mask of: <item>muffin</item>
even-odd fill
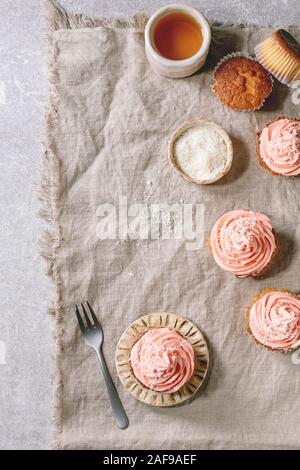
[[[187,383],[193,374],[194,370],[194,351],[192,345],[175,330],[171,330],[168,328],[153,328],[142,335],[142,336],[134,345],[132,349],[130,359],[133,372],[136,378],[144,385],[150,389],[160,392],[174,393]]]
[[[270,219],[266,216],[258,212],[243,210],[233,210],[223,215],[215,224],[212,229],[209,242],[213,256],[216,262],[221,268],[234,274],[239,278],[256,277],[260,275],[268,268],[275,253],[277,245],[274,231]]]
[[[270,350],[276,350],[284,353],[293,351],[299,348],[300,344],[300,298],[290,293],[286,290],[265,289],[254,298],[252,304],[247,310],[248,332],[255,340],[259,344]]]
[[[283,117],[279,117],[273,121],[267,124],[262,130],[257,133],[257,142],[256,149],[260,165],[274,175],[295,176],[300,175],[300,120],[295,118]]]
[[[138,400],[152,406],[166,407],[178,405],[192,398],[203,384],[207,374],[209,365],[209,351],[204,337],[199,329],[189,320],[179,315],[168,313],[152,313],[136,320],[123,333],[118,343],[116,353],[116,365],[119,378],[126,390]]]
[[[214,72],[212,89],[217,97],[227,106],[232,109],[237,110],[249,111],[260,109],[265,100],[271,93],[273,84],[272,79],[267,71],[263,68],[261,64],[255,60],[241,55],[225,57],[219,64]]]
[[[300,80],[300,44],[286,31],[282,29],[279,29],[260,42],[255,48],[255,53],[258,60],[264,67],[282,83],[291,87],[292,87],[297,80]]]

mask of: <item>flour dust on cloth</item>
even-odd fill
[[[292,91],[278,84],[262,110],[251,113],[235,112],[223,106],[213,95],[210,88],[212,68],[223,55],[237,49],[250,54],[258,42],[269,34],[269,28],[213,26],[213,40],[208,62],[203,71],[186,79],[167,79],[154,72],[145,58],[143,32],[145,19],[137,17],[128,22],[100,18],[90,19],[81,15],[70,15],[54,2],[47,0],[45,4],[50,48],[49,59],[50,102],[45,121],[45,147],[41,187],[42,215],[51,225],[41,240],[43,254],[47,261],[48,271],[54,282],[54,301],[51,309],[55,319],[55,373],[53,419],[54,438],[53,447],[57,449],[146,449],[297,448],[300,443],[300,383],[299,366],[293,365],[290,356],[268,352],[256,345],[245,333],[244,311],[256,292],[264,287],[299,289],[299,179],[274,177],[259,167],[255,154],[255,133],[276,114],[296,116],[297,110],[291,98]],[[209,380],[201,395],[190,404],[178,408],[164,409],[153,408],[136,401],[118,383],[114,360],[116,345],[124,329],[144,312],[169,311],[186,316],[200,328],[209,340],[212,362]],[[238,279],[220,269],[214,261],[205,241],[213,225],[223,213],[238,208],[256,210],[269,216],[281,241],[281,247],[274,269],[262,280]],[[198,250],[187,250],[185,240],[99,240],[97,235],[98,207],[102,204],[118,205],[120,195],[126,196],[129,203],[177,203],[202,204],[204,209],[204,243]],[[182,179],[168,163],[168,140],[181,123],[195,117],[210,119],[223,127],[233,140],[234,160],[230,171],[217,185],[197,186]],[[104,353],[130,420],[130,427],[124,431],[116,427],[95,353],[83,342],[74,313],[74,305],[87,298],[101,319],[105,334]],[[299,38],[299,28],[291,28],[291,32]]]

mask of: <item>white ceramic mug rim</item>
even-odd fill
[[[156,11],[148,20],[145,31],[145,41],[146,45],[151,51],[151,52],[160,63],[167,65],[192,66],[203,57],[206,55],[211,39],[211,34],[210,27],[205,17],[195,8],[181,4],[170,4]],[[185,12],[194,18],[200,26],[202,31],[203,39],[201,46],[197,53],[187,59],[179,60],[173,60],[164,57],[157,52],[151,41],[151,31],[156,21],[162,17],[164,13],[168,14],[177,11]]]

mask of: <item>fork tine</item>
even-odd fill
[[[89,310],[93,319],[95,325],[99,325],[99,322],[96,316],[96,315],[88,301],[86,301],[89,308]]]
[[[92,324],[85,308],[83,303],[81,303],[82,308],[84,313],[84,315],[88,328],[92,328]]]
[[[76,314],[78,322],[80,328],[82,333],[84,334],[86,330],[84,323],[82,319],[77,305],[76,306]]]

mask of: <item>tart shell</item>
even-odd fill
[[[175,131],[171,137],[169,144],[169,148],[168,153],[170,162],[173,167],[181,177],[190,182],[199,185],[204,185],[211,184],[217,181],[227,174],[232,166],[233,156],[233,149],[232,142],[230,138],[223,128],[217,124],[211,121],[204,119],[199,118],[195,118],[185,122],[178,127]],[[178,164],[175,157],[174,152],[174,146],[177,139],[189,129],[203,126],[208,126],[220,134],[224,140],[226,144],[227,150],[227,160],[225,166],[222,171],[219,172],[217,176],[209,179],[195,179],[190,176],[181,169]]]

